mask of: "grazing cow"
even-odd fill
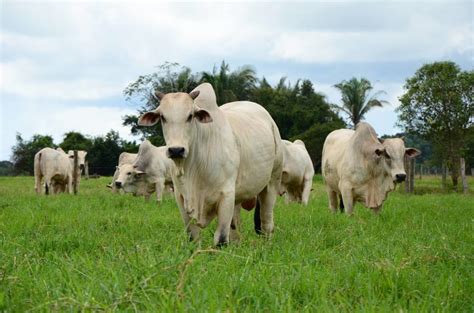
[[[280,191],[280,195],[286,194],[285,195],[287,201],[293,201],[307,205],[312,185],[312,182],[314,174],[314,166],[302,140],[295,140],[293,143],[286,140],[282,140],[284,148],[284,161]]]
[[[122,152],[119,157],[118,161],[118,165],[116,166],[116,170],[114,173],[112,181],[108,186],[106,187],[111,188],[113,193],[117,193],[119,191],[116,186],[115,183],[119,175],[120,171],[122,165],[127,164],[133,164],[137,156],[137,154],[130,153],[126,152]]]
[[[166,186],[172,189],[172,173],[174,169],[174,163],[166,155],[167,147],[155,147],[146,139],[140,146],[137,156],[132,165],[126,164],[123,171],[121,167],[119,178],[115,181],[116,188],[121,188],[126,192],[130,192],[136,195],[145,195],[146,198],[149,198],[150,194],[156,191],[156,196],[159,203],[162,199],[162,194]]]
[[[200,85],[189,94],[185,93],[155,94],[161,101],[159,107],[154,111],[143,114],[138,121],[140,126],[151,126],[161,121],[164,136],[167,146],[167,156],[173,160],[176,166],[176,172],[173,176],[175,195],[185,226],[192,239],[196,240],[199,236],[200,228],[204,228],[217,216],[217,228],[214,235],[214,245],[221,245],[229,242],[229,238],[237,238],[240,221],[240,208],[242,203],[246,203],[258,196],[258,203],[255,215],[255,227],[257,231],[270,235],[274,229],[273,216],[273,209],[278,191],[282,172],[283,158],[283,148],[278,128],[268,112],[258,104],[246,101],[228,103],[218,107],[214,90],[210,84],[205,83]]]
[[[352,214],[355,201],[359,201],[376,213],[380,211],[383,203],[390,191],[394,190],[395,184],[405,180],[406,174],[404,167],[404,156],[416,157],[420,152],[413,148],[406,148],[402,140],[398,138],[385,140],[382,144],[378,139],[375,131],[368,123],[360,122],[355,130],[341,129],[331,132],[327,137],[323,146],[322,159],[322,173],[326,183],[330,209],[335,213],[337,209],[338,196],[341,200],[341,210],[345,209],[347,214]]]
[[[68,155],[60,148],[56,149],[48,148],[44,148],[35,154],[34,161],[35,187],[36,193],[42,193],[41,183],[44,176],[45,190],[46,194],[52,193],[65,192],[73,193],[73,177],[74,155]],[[80,175],[80,164],[84,164],[84,160],[78,157],[78,166],[77,171]],[[85,153],[77,154],[84,158],[87,152],[81,151]]]

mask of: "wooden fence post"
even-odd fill
[[[78,171],[78,154],[77,150],[74,150],[74,159],[73,176],[73,189],[75,196],[77,193],[77,189]]]
[[[467,194],[468,190],[468,186],[466,174],[466,167],[465,160],[464,158],[460,158],[460,167],[463,190],[463,193]]]
[[[443,161],[442,164],[441,174],[442,176],[442,188],[445,189],[447,188],[447,170],[446,161]]]
[[[88,162],[86,159],[85,164],[85,170],[84,168],[85,172],[85,178],[86,180],[89,179],[89,169]]]

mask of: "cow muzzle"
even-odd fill
[[[122,182],[116,181],[115,184],[116,187],[118,188],[122,188]]]
[[[169,147],[167,151],[167,156],[172,159],[178,159],[185,158],[185,148],[183,147]]]
[[[400,183],[404,181],[405,181],[406,175],[407,174],[396,174],[395,177],[395,181],[396,183]]]

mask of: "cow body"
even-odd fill
[[[314,169],[312,161],[302,140],[295,140],[293,143],[286,140],[282,140],[284,148],[284,162],[281,181],[280,194],[285,194],[286,200],[289,201],[293,201],[307,205],[312,185],[312,182],[314,174]]]
[[[403,159],[406,154],[413,157],[419,154],[418,150],[411,148],[405,148],[403,141],[397,138],[386,140],[383,144],[379,141],[374,130],[369,124],[362,122],[357,125],[356,130],[342,129],[331,132],[327,137],[323,146],[322,161],[322,172],[326,185],[330,209],[336,213],[338,197],[342,199],[342,206],[348,214],[352,214],[354,204],[357,200],[375,212],[379,211],[389,192],[395,189],[395,183],[403,181],[406,175],[403,165]]]
[[[273,210],[280,182],[283,162],[283,153],[281,139],[277,126],[267,111],[258,104],[245,101],[233,102],[217,107],[214,91],[209,83],[199,85],[191,94],[179,93],[160,95],[161,103],[156,111],[146,113],[139,119],[139,124],[149,126],[161,120],[165,139],[168,147],[167,154],[174,162],[177,168],[173,180],[175,191],[175,196],[187,229],[193,239],[197,239],[200,228],[206,227],[217,215],[218,225],[214,237],[214,244],[223,244],[229,242],[231,223],[236,231],[240,223],[240,204],[259,196],[258,229],[269,235],[273,230]]]
[[[35,154],[34,161],[35,189],[39,195],[42,191],[42,181],[44,177],[45,192],[46,194],[53,193],[66,192],[73,193],[73,179],[74,155],[67,154],[61,149],[44,148]],[[80,155],[78,152],[78,166],[77,170],[79,179],[81,170],[84,166],[84,159],[87,153],[84,150]]]

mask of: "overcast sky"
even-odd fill
[[[398,98],[403,92],[403,82],[425,63],[442,60],[453,60],[464,69],[473,69],[474,60],[473,1],[400,1],[278,2],[202,2],[180,3],[69,1],[1,1],[0,65],[0,160],[9,159],[17,131],[27,140],[34,134],[52,135],[56,143],[60,143],[65,132],[74,130],[91,136],[102,135],[114,128],[123,138],[134,139],[122,124],[122,115],[136,113],[139,104],[127,103],[122,95],[123,89],[140,75],[154,72],[156,66],[168,61],[191,67],[193,72],[208,71],[225,59],[233,69],[248,64],[255,66],[258,77],[264,76],[274,84],[284,75],[293,83],[299,78],[311,79],[317,91],[324,93],[331,102],[340,104],[340,97],[333,85],[353,77],[365,77],[372,82],[376,90],[385,90],[390,106],[370,112],[366,120],[373,125],[379,134],[392,134],[400,130],[395,127]]]

